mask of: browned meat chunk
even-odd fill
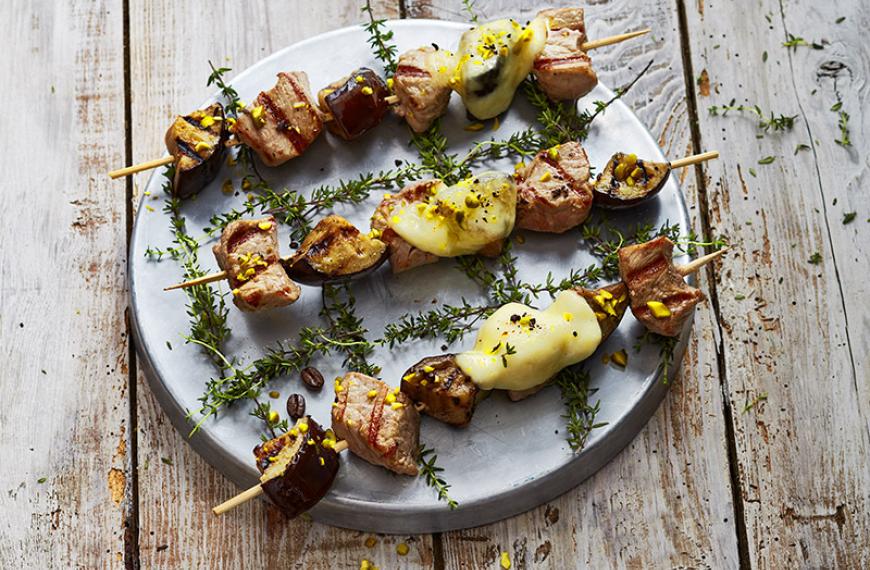
[[[539,152],[532,162],[519,170],[518,175],[521,180],[517,188],[517,227],[535,231],[555,233],[562,233],[578,225],[586,220],[590,212],[593,200],[592,186],[590,182],[590,169],[587,156],[581,145],[576,142],[571,142]]]
[[[332,115],[333,120],[326,124],[332,133],[346,140],[352,140],[362,135],[379,124],[389,108],[386,98],[391,94],[381,78],[371,70],[366,68],[358,68],[350,76],[332,83],[318,93],[318,98],[321,109]]]
[[[387,194],[382,200],[372,217],[371,226],[374,231],[375,235],[379,235],[379,239],[388,245],[389,259],[393,273],[399,273],[420,266],[437,262],[439,257],[412,246],[389,227],[388,220],[393,207],[404,200],[408,202],[422,202],[430,194],[430,189],[440,181],[434,179],[415,182],[405,187],[397,194]]]
[[[239,220],[229,223],[222,233],[220,242],[214,246],[213,251],[221,269],[227,272],[233,295],[233,300],[237,307],[245,312],[285,306],[298,300],[300,287],[289,278],[281,265],[278,250],[277,224],[272,216],[256,220]]]
[[[215,103],[204,109],[195,111],[188,116],[178,116],[165,134],[165,143],[168,150],[175,158],[175,171],[172,188],[173,194],[181,198],[187,198],[197,193],[216,177],[222,164],[226,149],[226,144],[229,134],[227,129],[222,105]]]
[[[537,16],[548,18],[550,31],[543,51],[534,62],[534,73],[541,87],[550,98],[556,100],[574,100],[586,95],[596,86],[598,81],[589,56],[581,49],[581,45],[587,41],[583,8],[561,8],[541,11]]]
[[[421,411],[441,421],[452,425],[461,426],[467,425],[471,420],[475,407],[481,396],[481,391],[456,363],[452,354],[425,358],[406,371],[402,379],[401,390],[415,402],[422,404]]]
[[[704,297],[701,291],[688,285],[674,266],[672,260],[674,243],[664,236],[645,243],[621,248],[618,253],[620,274],[629,291],[632,312],[637,320],[646,326],[651,331],[664,336],[678,336],[686,320],[690,318],[694,308]]]
[[[372,464],[382,466],[397,473],[416,476],[418,472],[417,461],[419,441],[420,417],[411,400],[397,388],[392,389],[382,381],[357,373],[350,372],[336,382],[336,397],[332,412],[332,428],[338,438],[347,441],[349,449],[355,454]]]
[[[286,433],[255,447],[254,451],[257,467],[261,473],[261,485],[264,492],[285,514],[292,518],[310,509],[323,498],[330,488],[339,469],[338,455],[334,449],[335,439],[310,417],[303,417]]]
[[[405,119],[414,132],[425,132],[437,118],[444,114],[449,103],[452,91],[449,84],[450,66],[446,52],[440,52],[433,47],[427,46],[405,52],[399,58],[394,80],[393,89],[399,103],[394,107],[394,111]]]
[[[278,73],[278,81],[272,90],[261,92],[253,104],[239,114],[234,130],[237,137],[256,152],[265,165],[277,166],[302,154],[321,132],[323,124],[321,116],[309,93],[309,83],[307,75],[303,72]]]
[[[299,282],[309,284],[318,284],[355,277],[380,266],[386,258],[386,244],[380,240],[363,234],[347,220],[337,215],[331,215],[321,220],[317,225],[305,238],[295,254],[284,265],[287,275]]]

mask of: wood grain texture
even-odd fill
[[[238,489],[199,457],[169,423],[140,374],[138,389],[139,556],[142,568],[293,568],[316,569],[359,568],[361,559],[368,559],[383,568],[412,568],[433,566],[432,537],[377,537],[373,548],[363,545],[371,535],[324,526],[301,518],[290,522],[264,500],[255,501],[217,519],[210,508],[237,493]],[[134,161],[163,154],[163,134],[169,119],[181,109],[192,109],[212,91],[205,86],[208,60],[241,71],[272,52],[313,35],[361,21],[357,0],[347,0],[313,3],[302,0],[290,2],[185,2],[132,0],[131,47]],[[398,4],[378,6],[380,15],[398,18]],[[406,542],[411,550],[405,557],[396,554],[396,544]],[[204,12],[209,14],[207,26],[201,25]]]
[[[11,170],[0,185],[0,356],[4,362],[0,380],[4,405],[0,408],[0,568],[123,567],[125,509],[128,505],[126,433],[128,413],[128,353],[125,335],[125,194],[102,174],[110,165],[124,160],[124,108],[121,0],[109,0],[87,3],[6,1],[0,4],[0,18],[4,23],[0,71],[5,79],[5,112],[0,115],[0,132],[5,136],[4,157]]]
[[[577,488],[552,503],[506,521],[471,530],[447,533],[443,537],[445,568],[494,568],[500,552],[509,552],[514,568],[695,567],[734,568],[739,563],[722,412],[722,400],[716,359],[715,316],[709,303],[697,312],[693,336],[680,375],[660,409],[636,439],[607,466]],[[653,37],[598,50],[592,55],[602,81],[612,87],[628,83],[651,58],[654,66],[625,99],[650,129],[668,155],[676,157],[692,153],[676,11],[671,4],[625,1],[587,5],[586,19],[591,38],[602,37],[637,28],[652,27]],[[487,1],[475,3],[482,20],[509,15],[526,19],[542,7],[538,2]],[[408,16],[467,20],[460,1],[416,2],[408,2]],[[698,211],[693,172],[685,169],[679,175],[693,212]],[[553,5],[576,5],[572,2],[557,2]]]
[[[866,568],[870,563],[870,474],[868,430],[868,326],[868,195],[859,189],[867,174],[867,80],[870,70],[863,31],[868,22],[866,7],[854,2],[759,2],[742,4],[739,12],[731,2],[687,2],[687,18],[694,72],[707,71],[710,96],[699,95],[700,136],[704,144],[727,144],[729,153],[708,168],[711,224],[734,241],[735,254],[725,260],[719,292],[727,396],[731,406],[740,489],[746,525],[748,563],[761,568]],[[726,104],[734,97],[738,103],[758,104],[763,110],[798,116],[794,130],[757,138],[756,122],[749,116],[710,117],[706,109],[711,104]],[[836,113],[829,110],[840,96],[851,117],[852,148],[843,148],[834,142],[839,136]],[[824,49],[782,47],[789,33],[823,44]],[[857,210],[856,221],[843,226],[843,213]],[[764,394],[768,398],[744,413],[745,406]],[[821,254],[818,265],[808,262],[815,253]],[[758,164],[766,156],[774,157],[773,164]],[[809,144],[809,150],[795,152],[798,144]]]

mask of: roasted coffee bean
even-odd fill
[[[287,402],[286,407],[288,415],[294,422],[305,415],[305,398],[300,394],[296,393],[289,396]]]
[[[315,367],[306,367],[301,372],[301,379],[307,386],[313,390],[318,391],[324,386],[324,377]]]

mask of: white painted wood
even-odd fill
[[[128,361],[125,333],[125,188],[111,184],[103,173],[124,157],[124,102],[121,0],[108,0],[86,3],[11,0],[0,3],[0,21],[4,22],[0,71],[4,80],[4,111],[0,117],[7,174],[0,185],[0,352],[2,358],[0,428],[0,568],[123,567],[124,521],[129,477],[126,455]]]
[[[870,200],[860,186],[867,174],[867,107],[866,6],[852,2],[764,1],[734,7],[733,2],[694,2],[687,6],[694,73],[707,72],[711,95],[698,97],[701,138],[705,144],[727,146],[722,159],[708,166],[711,223],[732,239],[736,252],[725,260],[719,291],[727,396],[732,409],[741,494],[745,512],[749,561],[758,568],[857,568],[870,566],[870,475],[868,425],[868,342],[870,327],[867,280]],[[757,104],[765,111],[799,116],[794,131],[758,138],[754,119],[737,115],[710,117],[706,108],[712,104],[727,104],[732,97],[739,103]],[[835,87],[849,113],[854,147],[846,150],[835,144],[837,115],[829,110],[836,100]],[[782,46],[789,33],[826,44],[822,51],[802,46],[791,52]],[[857,210],[858,220],[843,227],[842,213]],[[768,398],[744,414],[745,405],[764,393]],[[829,70],[841,63],[846,65],[834,81]],[[822,261],[815,266],[807,260],[818,251]],[[776,157],[771,165],[757,163],[765,156]],[[813,147],[795,154],[798,143]]]

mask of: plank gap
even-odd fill
[[[130,324],[129,305],[125,311],[125,319],[128,360],[128,372],[127,387],[128,393],[127,468],[129,485],[125,493],[124,556],[124,565],[127,570],[140,570],[139,547],[139,500],[138,477],[138,451],[137,384],[137,362]],[[129,0],[122,0],[122,28],[124,95],[125,164],[130,165],[133,161],[132,134],[131,52],[130,41],[130,9]],[[125,179],[126,252],[129,258],[134,216],[133,202],[134,196],[134,187],[133,176]]]
[[[727,383],[727,369],[724,351],[724,337],[721,325],[722,319],[713,264],[705,268],[708,280],[710,300],[718,333],[716,356],[718,376],[723,393],[722,405],[728,458],[729,475],[734,513],[734,522],[737,539],[739,562],[740,568],[751,568],[748,538],[744,511],[742,486],[740,481],[736,438],[734,430],[732,407],[724,384]],[[695,87],[687,13],[684,0],[676,0],[681,48],[691,139],[694,153],[702,152],[697,98]],[[698,199],[703,236],[713,235],[706,181],[702,164],[696,164],[694,168],[698,191]]]

